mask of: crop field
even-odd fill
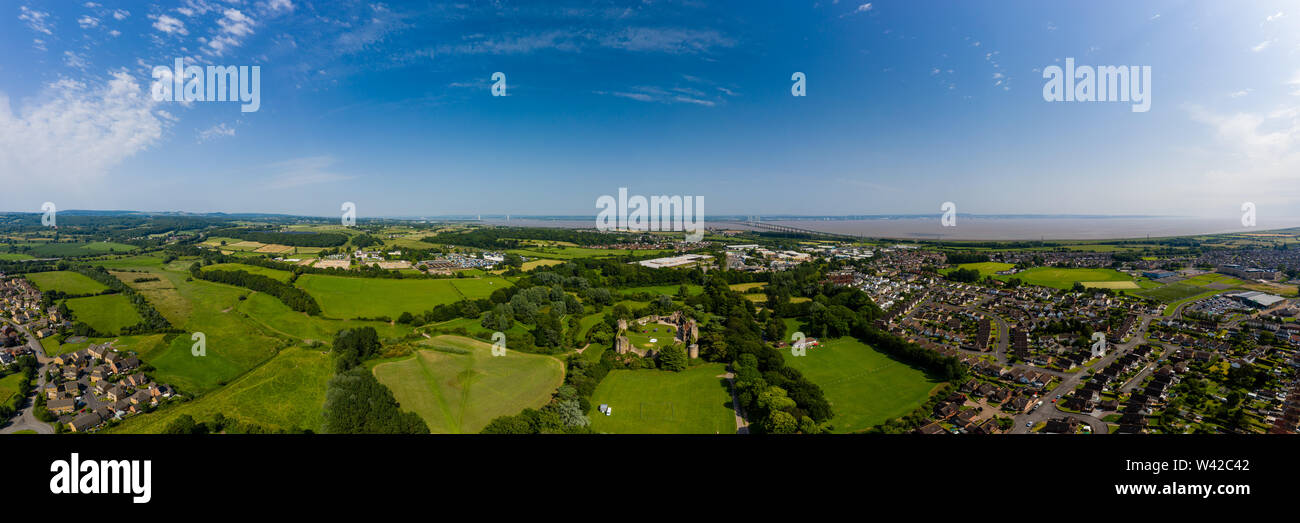
[[[77,320],[85,323],[99,332],[106,334],[115,334],[125,327],[134,326],[143,320],[126,296],[121,294],[109,294],[70,299],[66,301],[67,306]]]
[[[853,338],[845,337],[832,340],[822,340],[822,346],[808,348],[805,357],[792,357],[789,348],[782,349],[787,363],[799,370],[808,378],[822,388],[834,412],[832,422],[836,432],[850,432],[862,430],[907,414],[927,401],[930,393],[940,382],[927,376],[924,372],[893,359]]]
[[[591,398],[592,409],[589,413],[594,431],[605,433],[649,434],[734,434],[737,429],[727,382],[721,376],[726,373],[725,364],[709,363],[678,372],[646,369],[638,370],[612,370],[602,381]],[[614,411],[608,417],[595,409],[602,404],[608,404]]]
[[[167,407],[155,413],[129,418],[108,433],[160,433],[176,418],[183,414],[189,414],[197,421],[209,421],[218,413],[245,423],[252,423],[271,429],[287,429],[296,427],[319,431],[323,422],[322,412],[327,384],[334,372],[328,355],[320,351],[294,347],[283,350],[267,362],[215,392],[178,405]]]
[[[32,282],[37,288],[43,291],[56,291],[74,295],[85,294],[92,294],[107,290],[106,286],[82,274],[71,271],[51,271],[26,274],[26,278]]]
[[[407,358],[379,363],[372,368],[377,379],[391,390],[402,409],[418,413],[433,433],[477,433],[495,417],[517,414],[525,408],[538,408],[546,404],[563,381],[564,364],[554,357],[509,351],[504,356],[493,357],[490,344],[458,336],[439,336],[421,342],[422,348]]]
[[[458,301],[469,295],[477,298],[486,297],[495,289],[507,285],[507,281],[500,278],[486,278],[478,280],[428,279],[384,279],[305,274],[296,281],[296,285],[311,294],[319,303],[325,316],[342,319],[386,317],[397,318],[402,312],[421,313],[439,305]]]

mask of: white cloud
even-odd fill
[[[1247,89],[1243,89],[1229,94],[1229,97],[1234,98],[1240,98],[1249,95],[1254,90],[1247,87]]]
[[[704,52],[714,47],[730,47],[734,45],[733,40],[713,30],[699,30],[695,29],[632,27],[600,38],[600,44],[606,47],[635,51],[645,51],[675,53],[691,53]]]
[[[250,18],[237,9],[225,9],[222,18],[218,20],[219,29],[208,42],[204,52],[210,55],[219,56],[224,53],[227,49],[240,46],[244,38],[252,34],[255,22]]]
[[[130,13],[129,11],[121,9],[115,9],[112,14],[115,19],[120,21],[125,19],[125,18],[129,17]]]
[[[155,20],[153,27],[157,30],[169,34],[174,34],[178,33],[182,35],[187,35],[188,33],[183,22],[173,17],[165,15],[150,15],[151,19]]]
[[[1265,23],[1272,22],[1285,16],[1284,12],[1279,11],[1275,14],[1267,17],[1266,16]]]
[[[84,56],[69,50],[64,52],[64,64],[70,67],[84,71],[89,65],[89,63]]]
[[[95,27],[99,25],[99,19],[92,17],[88,15],[84,15],[77,20],[77,22],[81,28],[86,29]]]
[[[1215,154],[1224,164],[1209,166],[1203,182],[1190,184],[1203,191],[1205,197],[1234,198],[1240,201],[1268,201],[1293,203],[1300,192],[1300,150],[1300,106],[1285,107],[1268,112],[1241,112],[1230,114],[1218,114],[1197,106],[1191,106],[1189,111],[1193,120],[1210,126],[1214,131],[1216,140],[1223,149]]]
[[[43,190],[65,188],[72,184],[104,176],[112,167],[155,144],[161,139],[165,124],[152,112],[156,104],[148,92],[124,70],[112,73],[105,85],[93,88],[83,83],[65,79],[46,85],[46,98],[29,104],[16,114],[7,97],[0,93],[0,171],[11,188]]]
[[[860,13],[869,11],[873,9],[872,3],[865,3],[860,5],[855,9],[854,13]]]
[[[30,9],[26,6],[20,6],[19,20],[25,22],[29,28],[34,31],[48,35],[52,35],[52,31],[49,24],[49,13]]]
[[[263,4],[263,9],[269,13],[276,14],[287,12],[291,12],[296,8],[290,0],[269,0]]]
[[[215,138],[224,137],[231,137],[235,136],[235,129],[224,123],[219,123],[219,124],[199,132],[198,142],[201,143],[208,141]]]
[[[1266,49],[1271,45],[1272,41],[1271,40],[1267,40],[1262,42],[1251,48],[1252,52],[1260,52]]]
[[[268,169],[275,173],[270,176],[264,188],[273,189],[281,189],[348,180],[354,176],[339,174],[329,169],[337,162],[332,156],[318,156],[294,159],[269,165]]]

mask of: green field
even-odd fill
[[[34,258],[30,255],[17,253],[0,253],[0,260],[4,261],[23,260],[30,259]]]
[[[56,291],[76,295],[92,294],[107,290],[106,286],[82,274],[71,271],[51,271],[47,272],[30,273],[25,276],[41,291]]]
[[[726,372],[724,364],[712,363],[691,368],[681,373],[657,370],[616,370],[609,372],[591,397],[592,411],[588,413],[592,420],[592,429],[603,433],[652,434],[731,434],[736,433],[736,423],[729,390],[725,379],[720,377]],[[595,410],[600,404],[609,404],[614,413],[609,417]]]
[[[995,276],[995,278],[1005,281],[1012,278],[1016,278],[1027,284],[1051,287],[1061,289],[1069,289],[1077,282],[1085,283],[1102,282],[1120,282],[1133,281],[1129,275],[1110,269],[1080,268],[1035,267],[1012,275]]]
[[[981,279],[991,276],[996,276],[996,272],[1010,269],[1014,267],[1014,264],[991,262],[981,262],[979,263],[972,263],[958,264],[956,267],[940,271],[945,274],[957,269],[973,269],[978,271]]]
[[[496,277],[477,279],[384,279],[306,274],[297,279],[296,285],[311,294],[319,303],[325,316],[344,319],[363,317],[370,318],[385,316],[395,319],[403,312],[420,313],[431,309],[437,305],[451,303],[468,297],[477,298],[487,297],[493,290],[509,285],[507,280]]]
[[[602,257],[634,255],[639,256],[659,256],[673,254],[673,250],[640,250],[618,249],[603,249],[576,247],[553,246],[555,247],[535,247],[527,249],[516,249],[507,251],[530,259],[539,258],[565,260],[590,257]]]
[[[290,272],[258,266],[236,263],[221,263],[203,267],[203,271],[213,270],[236,271],[242,271],[254,274],[266,276],[282,282],[287,282],[291,274]]]
[[[114,253],[119,253],[135,251],[136,247],[125,244],[110,242],[83,242],[81,243],[34,243],[20,244],[19,247],[30,247],[27,253],[37,257],[62,257],[85,256]]]
[[[675,297],[681,288],[681,284],[672,284],[668,285],[645,286],[631,287],[617,289],[617,291],[627,294],[647,293],[656,294],[667,295],[671,297]],[[702,286],[695,284],[687,284],[687,294],[692,295],[698,294],[704,290]]]
[[[477,433],[495,417],[517,414],[525,408],[538,408],[546,404],[563,381],[564,371],[563,363],[554,357],[509,351],[505,356],[493,357],[490,344],[458,336],[438,336],[420,343],[425,348],[406,358],[376,364],[373,369],[375,377],[390,389],[403,409],[418,413],[433,433]]]
[[[0,404],[7,404],[12,398],[18,394],[19,390],[19,383],[22,378],[22,373],[13,373],[0,379]]]
[[[118,333],[122,328],[136,325],[143,320],[127,297],[121,294],[109,294],[70,299],[66,301],[67,306],[77,320],[85,323],[99,332],[110,335]]]
[[[649,349],[660,350],[675,344],[676,327],[655,323],[648,323],[644,325],[638,325],[634,322],[629,322],[628,329],[626,335],[633,346],[639,349]]]
[[[924,372],[901,363],[853,338],[846,337],[822,342],[823,346],[808,348],[805,357],[792,357],[788,348],[782,350],[789,365],[799,370],[808,378],[822,388],[834,412],[833,424],[836,432],[859,431],[907,414],[924,403],[939,382],[926,376]]]
[[[286,349],[264,364],[219,390],[191,401],[165,408],[155,413],[129,418],[108,433],[161,433],[175,417],[188,413],[197,421],[210,421],[218,413],[245,423],[253,423],[271,429],[285,429],[296,427],[319,431],[323,422],[322,413],[327,383],[334,373],[329,356],[318,351],[295,347]]]

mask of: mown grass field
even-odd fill
[[[381,279],[307,274],[301,276],[295,284],[309,293],[318,301],[325,315],[332,318],[349,319],[361,317],[370,318],[386,316],[395,320],[402,312],[421,313],[441,304],[451,303],[468,297],[477,298],[487,297],[494,289],[510,285],[506,279],[495,277],[476,279]]]
[[[1010,269],[1014,267],[1014,264],[991,262],[980,262],[978,263],[972,263],[958,264],[956,267],[940,271],[945,274],[957,269],[973,269],[978,271],[981,279],[990,276],[996,276],[996,272]]]
[[[719,377],[726,372],[724,364],[711,363],[691,368],[680,373],[658,370],[613,370],[605,377],[591,397],[592,411],[588,413],[592,421],[592,427],[596,432],[630,434],[735,434],[736,425],[730,394],[725,378]],[[600,404],[609,404],[614,411],[610,417],[595,410]]]
[[[100,333],[109,334],[117,334],[122,328],[135,325],[141,322],[142,318],[126,296],[121,294],[109,294],[88,297],[76,298],[66,300],[67,306],[77,320],[85,323]]]
[[[296,427],[319,431],[323,422],[323,408],[327,383],[334,373],[329,356],[317,350],[294,347],[283,350],[268,362],[213,393],[149,414],[129,418],[108,433],[160,433],[176,418],[183,414],[188,414],[198,421],[209,421],[218,413],[245,423],[254,423],[270,429],[287,429]]]
[[[26,274],[26,278],[42,291],[56,291],[71,294],[92,294],[107,290],[106,286],[82,274],[71,271],[51,271]]]
[[[995,278],[1005,281],[1013,278],[1017,278],[1028,284],[1064,289],[1069,289],[1077,282],[1086,284],[1100,282],[1132,282],[1132,278],[1128,275],[1112,269],[1035,267],[1012,275],[995,276]]]
[[[402,409],[418,413],[433,433],[477,433],[496,417],[516,414],[525,408],[538,408],[546,404],[563,381],[564,369],[562,362],[554,357],[509,351],[502,357],[492,357],[490,344],[458,336],[438,336],[420,343],[425,348],[404,359],[380,363],[374,366],[373,372],[377,379],[391,390]]]
[[[928,399],[930,393],[940,382],[926,376],[924,372],[901,363],[853,338],[844,337],[832,340],[822,340],[823,346],[808,348],[805,357],[792,357],[789,348],[782,349],[787,363],[800,371],[808,378],[822,388],[835,413],[832,422],[836,432],[850,432],[862,430],[909,413]]]
[[[620,288],[616,291],[628,294],[647,293],[665,295],[672,297],[676,296],[681,287],[681,284],[668,284],[666,285],[642,286]],[[687,292],[690,296],[702,293],[703,287],[696,284],[686,284]]]
[[[0,404],[7,404],[15,396],[19,393],[19,383],[22,378],[22,373],[15,373],[6,376],[0,379]]]
[[[631,344],[638,349],[646,349],[661,350],[674,344],[676,332],[676,327],[655,323],[648,323],[644,325],[638,325],[634,322],[629,322],[626,334]]]

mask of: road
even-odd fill
[[[36,337],[31,334],[25,326],[14,324],[28,339],[28,345],[34,352],[40,365],[37,371],[38,379],[33,395],[29,397],[23,410],[7,425],[0,429],[0,434],[7,434],[27,430],[33,431],[40,434],[54,434],[56,430],[49,424],[41,421],[34,416],[35,394],[42,394],[45,381],[45,367],[50,360],[45,354],[42,347]]]
[[[1086,370],[1065,374],[1060,383],[1049,393],[1042,397],[1043,406],[1033,412],[1019,415],[1015,417],[1012,434],[1029,434],[1032,427],[1053,418],[1066,417],[1077,419],[1089,425],[1095,434],[1108,434],[1109,430],[1106,423],[1093,416],[1062,411],[1050,400],[1057,395],[1065,396],[1074,390],[1082,381]],[[1131,338],[1129,342],[1113,346],[1108,354],[1095,363],[1090,369],[1102,369],[1109,365],[1122,354],[1145,342],[1149,324],[1156,317],[1144,315],[1136,333]]]

